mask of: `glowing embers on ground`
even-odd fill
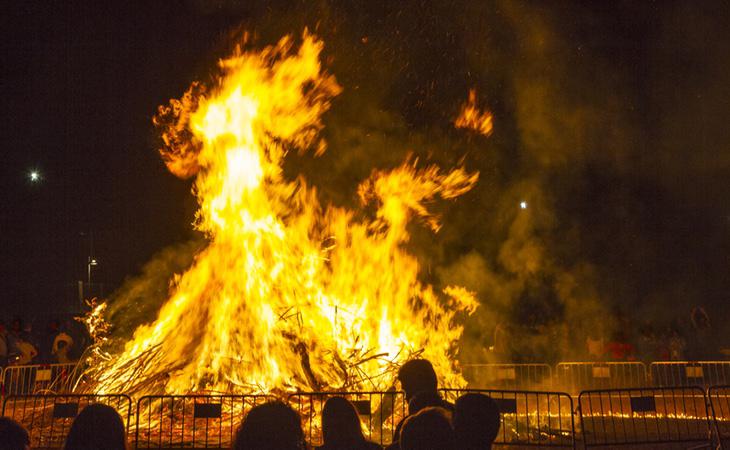
[[[434,166],[419,168],[410,160],[392,171],[376,171],[357,189],[363,204],[374,204],[378,212],[373,220],[356,220],[353,211],[319,204],[315,191],[301,177],[294,181],[284,179],[281,164],[289,149],[324,151],[326,146],[319,138],[323,115],[342,88],[319,65],[322,43],[305,32],[298,49],[290,36],[258,52],[240,50],[220,63],[221,75],[211,88],[195,82],[181,100],[172,100],[155,118],[166,146],[160,151],[170,171],[181,177],[196,176],[193,189],[200,205],[195,226],[209,236],[209,246],[199,253],[189,270],[175,278],[170,297],[154,322],[139,327],[121,353],[96,360],[94,391],[136,394],[220,391],[252,393],[332,389],[384,390],[393,387],[396,367],[416,353],[431,360],[447,386],[464,385],[454,361],[455,344],[462,332],[457,316],[476,309],[476,299],[463,288],[449,287],[441,295],[418,280],[419,262],[402,248],[409,237],[405,226],[415,215],[437,231],[439,224],[424,204],[437,198],[452,199],[471,189],[479,176],[459,168],[445,172]]]

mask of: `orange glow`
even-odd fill
[[[477,103],[476,90],[472,88],[469,92],[468,100],[463,104],[459,115],[454,121],[454,125],[458,128],[470,129],[485,136],[489,136],[493,130],[492,115],[489,111],[482,111],[478,108]]]
[[[475,310],[476,298],[462,287],[448,287],[442,294],[418,280],[419,262],[402,247],[409,237],[406,226],[413,217],[422,218],[434,231],[439,229],[438,219],[425,208],[435,198],[452,199],[471,189],[479,175],[460,168],[445,172],[434,166],[419,168],[412,160],[391,171],[376,171],[357,189],[362,203],[375,206],[376,217],[369,221],[353,211],[318,203],[316,190],[303,179],[285,180],[281,164],[289,150],[324,152],[325,145],[318,136],[323,126],[321,117],[341,88],[320,66],[321,41],[305,32],[298,49],[290,36],[258,52],[240,50],[220,63],[221,75],[214,86],[205,88],[195,82],[185,96],[161,108],[155,123],[162,128],[166,146],[161,152],[169,170],[181,177],[196,176],[193,189],[199,203],[195,227],[208,235],[209,245],[197,255],[190,269],[174,278],[170,297],[155,320],[138,328],[121,353],[99,362],[92,375],[96,392],[155,393],[182,393],[212,391],[263,393],[329,389],[384,390],[393,387],[396,367],[418,354],[431,360],[446,386],[460,386],[465,384],[455,363],[456,343],[462,333],[460,317]]]

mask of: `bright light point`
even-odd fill
[[[528,205],[529,204],[525,201],[521,201],[520,204],[520,208],[523,209],[527,209]]]
[[[35,170],[34,170],[29,173],[29,177],[31,182],[39,182],[41,177],[39,172]]]

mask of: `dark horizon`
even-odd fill
[[[730,115],[729,15],[724,2],[569,3],[441,2],[397,6],[385,1],[347,3],[261,2],[191,0],[187,1],[121,4],[24,2],[7,9],[3,19],[2,112],[4,161],[0,174],[3,193],[0,218],[3,319],[18,314],[28,317],[59,308],[76,280],[85,280],[91,233],[97,260],[92,279],[105,283],[109,294],[165,247],[201,238],[191,228],[196,206],[189,183],[168,173],[157,152],[157,137],[151,122],[157,106],[181,95],[192,80],[209,78],[218,57],[225,56],[236,30],[253,30],[257,47],[308,26],[325,39],[327,65],[346,90],[328,117],[329,151],[320,159],[293,156],[289,173],[304,172],[327,201],[354,202],[354,188],[374,167],[395,166],[409,150],[425,160],[450,163],[463,158],[467,167],[482,172],[478,189],[442,208],[444,227],[434,240],[430,233],[416,231],[412,243],[424,262],[424,276],[446,282],[469,283],[490,313],[520,319],[523,308],[554,314],[596,303],[604,310],[641,317],[686,316],[693,306],[704,306],[719,326],[728,317],[724,307],[730,288],[730,211],[726,198],[730,188],[730,130],[724,123]],[[495,115],[492,137],[466,136],[449,128],[454,110],[473,86]],[[513,226],[521,199],[534,206],[528,231],[518,237]],[[521,266],[517,255],[541,254],[535,270]],[[567,277],[585,290],[567,296],[559,292]],[[520,280],[516,292],[500,292],[507,280]],[[33,184],[27,175],[36,169],[43,179]]]

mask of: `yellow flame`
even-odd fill
[[[359,187],[361,202],[376,205],[377,218],[357,221],[353,211],[319,204],[315,190],[301,178],[293,182],[284,178],[281,165],[289,149],[324,151],[325,145],[317,136],[323,126],[321,117],[341,88],[320,66],[321,41],[306,32],[297,51],[290,36],[258,52],[238,50],[231,58],[220,61],[221,76],[213,89],[194,83],[184,97],[161,108],[154,122],[163,129],[163,158],[171,171],[181,177],[196,175],[194,190],[200,205],[195,226],[207,234],[210,242],[185,273],[177,277],[170,297],[153,323],[139,327],[122,352],[101,365],[95,375],[95,391],[141,393],[212,391],[267,392],[338,388],[383,390],[393,387],[396,367],[417,354],[430,359],[446,385],[463,385],[455,360],[455,344],[462,332],[457,314],[472,312],[478,304],[472,294],[460,287],[447,288],[442,297],[418,280],[419,262],[401,247],[408,238],[406,227],[412,216],[420,217],[436,231],[439,221],[423,205],[439,197],[449,200],[471,189],[478,177],[460,168],[445,173],[435,166],[420,169],[410,160],[391,172],[376,171]]]
[[[469,92],[468,100],[463,104],[459,115],[454,121],[454,125],[458,128],[470,129],[485,136],[489,136],[493,128],[493,119],[492,114],[488,111],[483,111],[478,108],[477,103],[476,89],[471,89]]]

